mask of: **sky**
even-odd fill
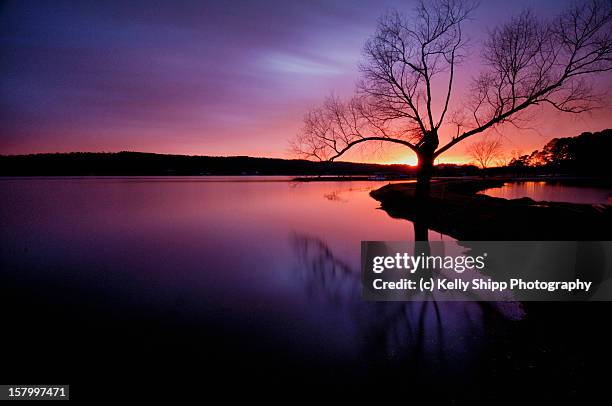
[[[374,33],[378,16],[393,8],[410,12],[412,1],[387,0],[255,1],[44,1],[0,1],[0,154],[84,151],[135,151],[200,155],[244,155],[290,158],[289,141],[300,129],[305,112],[332,93],[346,97],[354,92],[363,43]],[[504,128],[498,136],[503,137],[505,150],[528,153],[554,138],[612,127],[612,109],[607,108],[579,116],[557,113],[545,109],[536,111],[529,129]],[[490,29],[529,6],[539,15],[556,15],[567,0],[515,1],[484,0],[465,29],[471,39],[470,58],[457,70],[457,88],[452,103],[460,103],[467,95],[468,82],[478,73],[479,45]],[[373,154],[358,152],[347,155],[346,160],[393,163],[415,163],[414,153],[406,149],[396,148]],[[444,154],[439,162],[466,162],[465,141]],[[612,82],[608,76],[600,79],[601,90],[612,95]]]

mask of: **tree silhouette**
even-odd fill
[[[609,151],[612,150],[612,129],[607,129],[600,132],[592,133],[586,132],[574,137],[554,138],[547,143],[541,150],[536,150],[528,155],[517,156],[510,161],[509,166],[519,168],[531,167],[536,168],[545,168],[556,172],[560,171],[564,173],[604,176],[612,173],[608,160]]]
[[[493,160],[501,157],[501,152],[503,144],[499,138],[484,138],[477,141],[468,146],[466,150],[470,157],[474,159],[481,168],[486,169],[491,164]]]
[[[600,100],[592,82],[595,76],[612,69],[612,15],[610,3],[604,0],[594,0],[573,5],[555,18],[544,20],[526,11],[492,30],[483,45],[481,73],[474,79],[469,96],[456,111],[449,113],[450,102],[456,80],[456,68],[465,58],[466,39],[462,27],[477,5],[469,0],[434,0],[420,2],[411,15],[406,16],[397,11],[389,13],[379,20],[377,31],[364,45],[364,60],[360,67],[361,75],[355,95],[346,101],[331,95],[322,105],[306,113],[302,130],[293,142],[294,150],[303,157],[324,160],[335,160],[354,147],[367,142],[400,144],[415,152],[418,158],[417,196],[428,196],[434,160],[459,142],[505,123],[515,123],[526,118],[521,114],[534,105],[548,105],[563,112],[580,113],[596,107]],[[448,140],[440,144],[441,134]],[[441,93],[439,100],[434,98]]]

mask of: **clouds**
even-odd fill
[[[221,154],[284,155],[288,139],[298,130],[303,112],[332,91],[349,94],[357,76],[357,66],[363,41],[373,32],[377,17],[388,8],[395,6],[407,8],[406,2],[398,0],[370,1],[157,1],[24,1],[3,2],[0,13],[0,153],[18,153],[52,151],[134,149],[148,151],[201,154]]]
[[[273,72],[285,73],[293,75],[297,74],[302,75],[314,75],[329,76],[338,75],[345,73],[338,65],[332,61],[328,62],[315,59],[290,54],[274,53],[270,53],[261,59],[261,67],[265,70],[269,70]]]
[[[241,141],[241,133],[230,134],[228,130],[245,123],[261,127],[280,108],[291,110],[292,104],[303,102],[303,92],[316,88],[322,77],[349,82],[352,78],[344,77],[352,67],[333,54],[334,41],[327,40],[325,27],[342,25],[338,18],[350,15],[352,8],[342,4],[281,2],[136,2],[8,2],[2,10],[0,34],[2,61],[0,68],[3,79],[0,102],[3,107],[0,148],[3,153],[42,151],[62,145],[61,150],[76,150],[86,147],[112,149],[122,146],[122,141],[141,149],[179,150],[195,153],[216,153],[206,149],[214,137],[223,137],[228,152]],[[272,142],[284,142],[277,133]],[[338,38],[342,38],[342,30],[338,30]]]

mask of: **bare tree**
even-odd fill
[[[323,105],[306,113],[303,130],[295,139],[294,148],[303,157],[325,160],[337,159],[353,147],[367,142],[392,143],[406,146],[416,153],[418,159],[417,196],[428,196],[434,160],[456,144],[474,135],[507,123],[515,124],[527,118],[522,114],[532,106],[547,105],[564,112],[581,113],[597,106],[599,99],[592,82],[595,76],[612,69],[612,13],[610,3],[604,0],[595,0],[573,5],[556,18],[546,21],[526,11],[493,30],[482,48],[482,73],[474,80],[471,93],[458,110],[448,113],[456,77],[456,67],[464,59],[466,43],[462,27],[477,5],[470,0],[422,0],[409,17],[395,11],[380,19],[375,35],[366,42],[356,95],[347,102],[331,96]],[[441,145],[439,135],[444,135],[448,142]]]
[[[471,143],[466,150],[470,157],[474,159],[481,168],[486,169],[494,160],[498,160],[502,158],[502,150],[503,144],[500,138],[489,138],[487,137]]]

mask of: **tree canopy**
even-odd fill
[[[480,71],[472,81],[469,94],[462,96],[451,112],[451,106],[458,67],[465,58],[467,40],[464,33],[464,26],[476,7],[476,3],[468,0],[434,0],[420,2],[409,15],[394,10],[380,18],[376,32],[364,45],[361,73],[354,95],[348,99],[332,96],[305,114],[303,128],[293,142],[294,151],[302,157],[324,160],[335,160],[354,147],[369,142],[387,143],[405,146],[416,153],[420,164],[432,164],[434,159],[465,139],[509,123],[516,124],[526,116],[521,114],[535,106],[548,106],[567,113],[581,113],[597,107],[602,101],[593,81],[596,75],[612,69],[612,9],[608,1],[596,0],[574,4],[555,17],[542,19],[528,10],[511,18],[504,24],[493,28],[482,46]]]

